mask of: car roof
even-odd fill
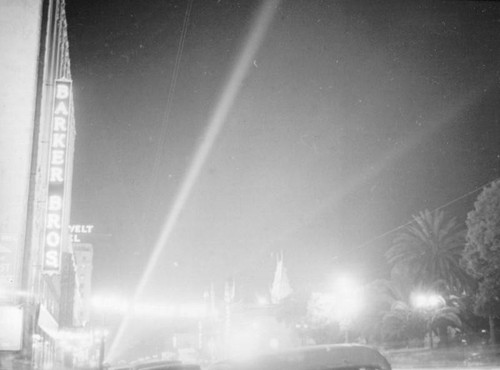
[[[162,365],[156,365],[142,369],[145,370],[199,370],[201,369],[199,365],[195,364],[166,364]]]
[[[132,368],[130,369],[137,370],[143,370],[155,368],[163,366],[167,366],[167,367],[176,365],[180,365],[181,363],[180,361],[168,360],[159,360],[157,361],[152,361],[140,363],[130,367]]]
[[[386,370],[392,369],[389,362],[374,348],[368,346],[339,344],[337,345],[331,345],[311,346],[265,354],[246,361],[232,360],[212,365],[209,370],[225,370],[278,369],[282,368],[307,370],[308,369],[331,369],[362,366],[369,367],[375,367]]]

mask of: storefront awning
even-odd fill
[[[47,309],[44,305],[40,305],[38,320],[38,324],[39,328],[45,332],[48,336],[55,338],[58,332],[59,328],[57,321],[55,319]]]

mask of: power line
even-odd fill
[[[144,211],[144,220],[146,220],[146,212],[151,208],[153,196],[159,176],[161,162],[162,158],[163,150],[167,140],[167,133],[169,120],[172,108],[176,85],[179,73],[187,31],[192,5],[194,0],[189,0],[184,17],[180,38],[175,60],[174,68],[172,74],[172,78],[167,97],[167,100],[163,116],[161,130],[156,152],[155,159],[153,164],[151,184],[147,203],[147,207]]]
[[[413,219],[404,224],[397,227],[375,237],[349,250],[348,252],[352,252],[357,250],[362,249],[376,241],[401,229],[416,221]],[[435,212],[459,201],[473,194],[482,189],[489,184],[500,179],[500,178],[496,178],[496,179],[489,181],[462,195],[432,210],[431,212]]]

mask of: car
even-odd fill
[[[201,370],[200,366],[196,364],[167,364],[163,365],[157,365],[150,367],[145,368],[144,370]]]
[[[155,365],[150,367],[144,368],[142,369],[145,370],[201,370],[200,366],[196,364],[190,364],[180,363],[178,364],[171,364]]]
[[[274,352],[261,355],[251,359],[241,360],[232,360],[216,363],[210,366],[208,370],[280,370],[284,369],[289,370],[391,370],[391,366],[387,359],[375,348],[363,345],[347,344],[336,344],[334,345],[326,345],[302,347],[301,348]]]
[[[196,364],[183,363],[179,361],[156,361],[152,362],[137,364],[130,369],[132,370],[201,370],[200,366]]]

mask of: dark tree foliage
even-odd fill
[[[467,241],[463,257],[463,262],[469,272],[478,280],[479,284],[475,300],[475,310],[477,314],[490,319],[490,330],[491,342],[495,343],[494,317],[500,317],[500,180],[497,180],[489,186],[485,187],[475,202],[473,211],[469,212],[467,219]]]
[[[444,212],[439,210],[432,212],[427,210],[414,217],[414,222],[408,225],[402,232],[397,235],[391,248],[387,251],[386,256],[389,263],[393,268],[406,269],[414,284],[427,285],[432,285],[439,281],[443,281],[448,285],[447,289],[459,294],[468,288],[473,281],[460,264],[460,260],[462,255],[465,243],[465,230],[458,224],[454,218],[446,218]]]

